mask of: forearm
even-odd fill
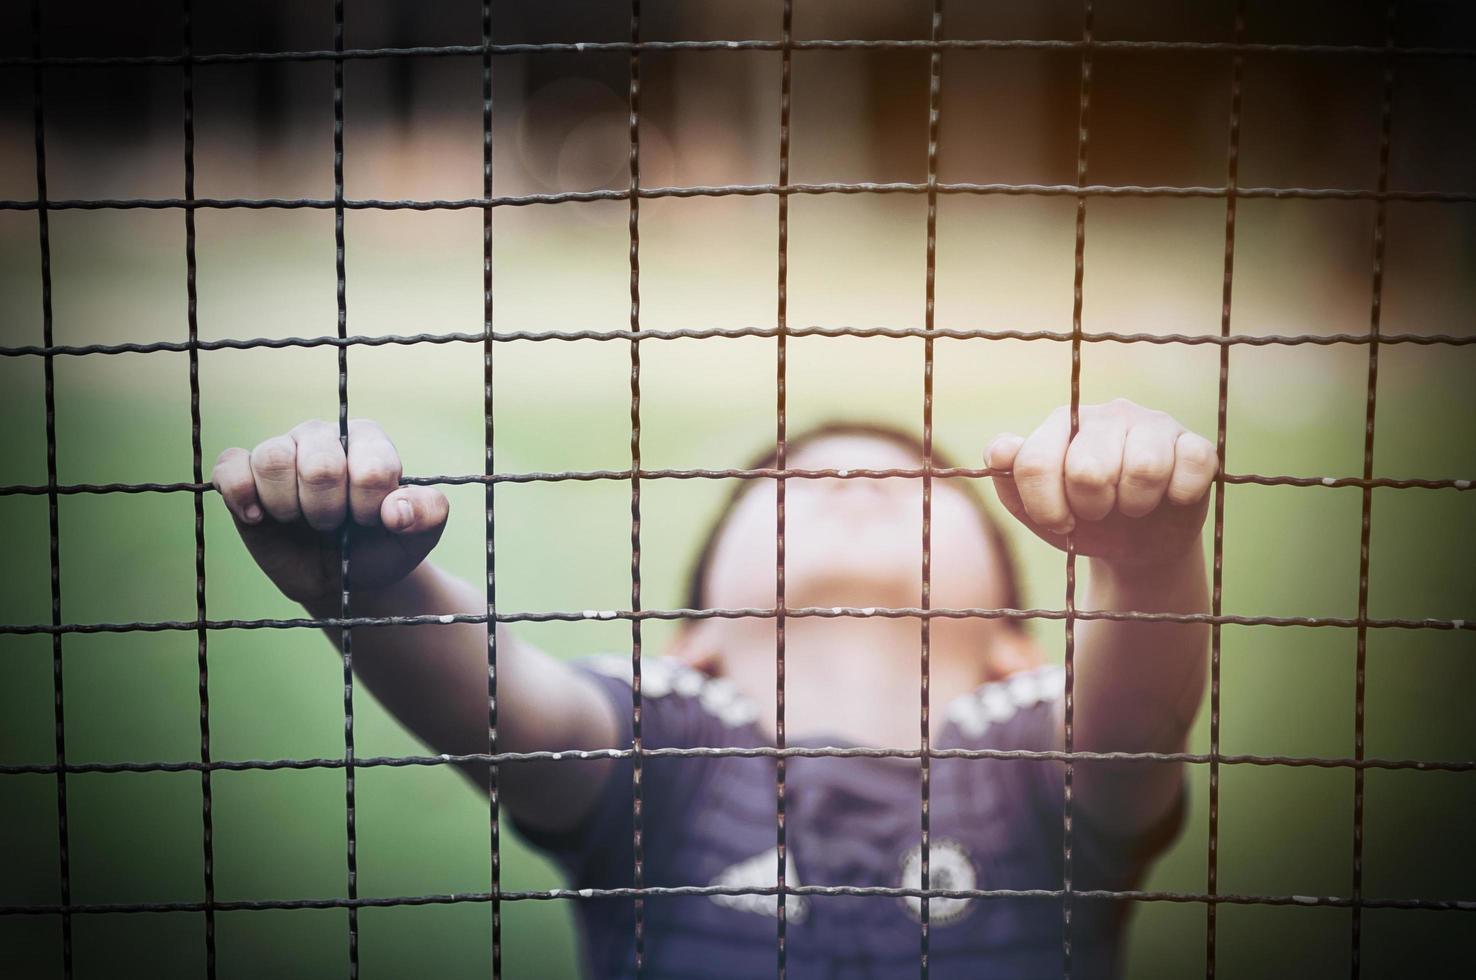
[[[1205,680],[1208,625],[1200,623],[1088,620],[1078,623],[1073,738],[1073,748],[1081,751],[1182,752],[1200,703]],[[1079,805],[1086,815],[1112,834],[1133,835],[1151,826],[1170,809],[1181,792],[1182,763],[1082,761],[1075,766]],[[1181,559],[1149,568],[1120,569],[1093,558],[1083,608],[1122,611],[1197,613],[1207,610],[1208,594],[1202,553],[1196,547]]]
[[[436,750],[453,754],[485,752],[488,706],[486,628],[481,623],[357,627],[351,630],[353,665],[356,675],[411,731]],[[380,591],[353,590],[350,597],[350,615],[358,617],[435,616],[485,613],[485,607],[468,584],[426,562],[399,583]],[[336,617],[341,613],[336,596],[304,603],[308,612],[317,618]],[[512,658],[507,633],[499,631],[501,668]],[[331,625],[323,630],[335,647],[342,649],[343,629]]]
[[[483,622],[362,627],[352,629],[353,669],[367,688],[413,733],[437,751],[452,754],[484,753],[488,747],[489,704],[487,626]],[[515,638],[505,627],[498,627],[496,648],[498,750],[514,752],[612,747],[613,731],[599,693],[572,669]],[[351,616],[441,616],[486,614],[484,592],[426,561],[397,585],[378,591],[351,592]],[[502,782],[510,808],[536,819],[566,779],[543,763],[517,763],[504,767]],[[305,604],[310,613],[319,618],[339,615],[336,599]],[[461,767],[475,781],[485,784],[488,770],[484,764]],[[592,768],[579,771],[579,782],[599,786]],[[342,629],[325,626],[325,634],[341,649]],[[560,815],[581,802],[565,796]]]
[[[1204,687],[1210,626],[1203,623],[1091,619],[1076,625],[1079,651],[1076,661],[1075,747],[1099,751],[1178,751],[1197,713]],[[1082,609],[1160,613],[1207,613],[1209,598],[1203,553],[1196,546],[1176,561],[1139,568],[1121,568],[1099,559],[1091,559]]]

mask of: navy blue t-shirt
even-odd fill
[[[1063,865],[1063,765],[1043,760],[941,758],[931,761],[930,887],[945,889],[1060,889]],[[773,887],[777,884],[776,761],[772,758],[655,758],[644,760],[642,789],[644,885]],[[920,764],[916,759],[791,757],[786,764],[787,885],[920,887]],[[920,971],[920,899],[889,896],[786,896],[787,973],[795,979],[916,977]],[[655,896],[644,899],[645,977],[755,978],[776,974],[777,898],[773,896]],[[931,977],[1059,977],[1062,959],[1062,910],[1059,898],[944,899],[929,900]],[[756,710],[732,685],[668,661],[650,658],[642,663],[642,733],[644,747],[755,747],[773,744],[756,727]],[[1042,667],[980,688],[950,704],[935,749],[1053,749],[1064,682],[1060,667]],[[587,817],[574,829],[556,835],[519,825],[522,836],[560,864],[573,888],[615,888],[633,885],[632,762],[621,759]],[[1073,888],[1134,889],[1149,862],[1176,835],[1185,807],[1182,793],[1177,807],[1156,827],[1131,839],[1109,838],[1087,823],[1078,809],[1073,823]],[[598,978],[634,976],[634,902],[628,898],[592,898],[576,903],[586,973]],[[1128,902],[1077,899],[1072,906],[1073,977],[1116,977]],[[631,744],[630,660],[602,655],[575,662],[609,695],[621,721],[620,744]],[[790,745],[835,744],[835,740],[791,741]]]

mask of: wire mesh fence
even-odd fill
[[[1469,773],[1474,760],[1380,757],[1366,752],[1367,647],[1371,630],[1476,632],[1476,621],[1460,618],[1373,616],[1368,602],[1374,491],[1470,491],[1471,476],[1378,476],[1374,464],[1380,352],[1394,345],[1461,350],[1476,341],[1469,333],[1385,332],[1381,326],[1389,203],[1476,204],[1474,191],[1395,189],[1389,177],[1399,67],[1413,60],[1476,58],[1473,48],[1400,45],[1396,3],[1386,9],[1383,44],[1249,42],[1244,2],[1236,5],[1232,39],[1220,41],[1098,39],[1092,0],[1084,4],[1080,39],[971,39],[947,34],[944,0],[931,0],[928,38],[912,40],[796,39],[793,0],[783,0],[779,40],[645,40],[640,1],[632,0],[626,41],[499,43],[493,36],[493,4],[483,0],[480,43],[405,47],[346,48],[344,0],[334,0],[332,49],[198,54],[194,48],[191,0],[183,0],[178,55],[57,56],[43,50],[40,0],[32,0],[33,52],[0,58],[2,68],[28,69],[33,83],[35,198],[0,200],[0,211],[34,213],[39,236],[41,293],[40,343],[7,343],[0,356],[42,362],[47,482],[0,485],[0,496],[47,499],[50,581],[50,621],[0,624],[0,635],[49,637],[53,683],[54,759],[0,765],[0,776],[54,776],[60,901],[0,905],[0,916],[45,916],[59,921],[63,974],[73,975],[73,922],[84,915],[185,912],[201,915],[206,976],[218,972],[216,916],[231,911],[346,909],[348,973],[359,975],[360,909],[461,904],[489,906],[492,975],[501,976],[504,903],[629,898],[634,905],[633,968],[641,976],[653,942],[644,911],[648,897],[754,895],[774,903],[774,972],[785,976],[791,896],[867,896],[919,899],[918,973],[930,973],[930,904],[942,899],[1023,899],[1059,902],[1061,972],[1073,974],[1073,913],[1084,903],[1164,903],[1203,906],[1206,976],[1216,972],[1222,906],[1345,908],[1350,913],[1349,962],[1359,976],[1364,909],[1476,912],[1476,896],[1453,898],[1366,894],[1364,877],[1365,775],[1370,770]],[[1193,614],[1078,609],[1076,547],[1068,538],[1063,602],[1034,608],[934,607],[930,587],[933,481],[987,478],[994,469],[933,466],[935,343],[945,341],[1058,343],[1070,350],[1069,392],[1072,433],[1078,431],[1083,350],[1090,345],[1213,347],[1219,352],[1215,445],[1226,459],[1231,352],[1241,347],[1352,347],[1367,350],[1361,473],[1319,476],[1220,472],[1213,492],[1211,611]],[[200,354],[209,351],[328,348],[336,354],[338,437],[347,446],[351,357],[361,349],[418,345],[480,346],[483,367],[482,472],[410,476],[403,484],[482,486],[485,521],[485,613],[448,616],[367,616],[356,613],[346,523],[341,534],[339,615],[329,618],[219,618],[207,609],[205,511],[213,489],[203,473]],[[468,58],[481,66],[482,194],[462,199],[349,198],[344,181],[345,62],[406,58]],[[331,198],[196,197],[195,179],[196,66],[259,62],[331,62],[333,69],[333,194]],[[1116,197],[1223,200],[1223,290],[1218,333],[1086,331],[1083,324],[1087,213],[1093,202]],[[624,188],[497,196],[493,176],[493,77],[501,57],[622,54],[627,65],[628,183]],[[1374,214],[1367,329],[1340,333],[1235,333],[1232,317],[1238,203],[1249,199],[1370,201]],[[1074,201],[1074,300],[1069,331],[940,326],[936,314],[939,199],[950,195],[1056,197]],[[651,186],[642,180],[642,64],[656,52],[693,52],[716,58],[733,51],[771,51],[779,55],[778,178],[775,183]],[[938,178],[945,56],[954,51],[1057,50],[1080,60],[1074,183],[967,183]],[[791,201],[799,196],[908,194],[927,202],[922,324],[893,327],[790,325],[787,298]],[[1231,58],[1224,182],[1214,186],[1092,184],[1094,60],[1105,52],[1212,54]],[[794,52],[882,50],[927,54],[927,176],[923,181],[803,183],[790,181]],[[1085,752],[1073,747],[1076,625],[1096,620],[1208,624],[1212,631],[1208,752]],[[144,66],[177,68],[182,82],[183,196],[93,199],[49,198],[44,89],[51,71]],[[795,469],[786,465],[788,357],[791,339],[841,337],[921,340],[923,466],[887,469]],[[1377,183],[1367,188],[1239,185],[1245,57],[1364,59],[1380,66]],[[56,343],[50,234],[50,216],[60,211],[178,211],[184,226],[188,339],[113,343]],[[939,619],[1001,619],[1063,624],[1066,742],[1060,751],[942,749],[930,744],[930,626]],[[196,218],[202,211],[332,211],[334,224],[337,330],[332,335],[203,339],[198,322]],[[641,203],[660,199],[771,197],[777,207],[775,321],[750,327],[658,329],[642,326]],[[915,605],[903,607],[790,607],[785,592],[785,484],[810,479],[919,480],[922,487],[922,590]],[[794,619],[915,619],[921,646],[918,749],[790,746],[785,735],[785,629]],[[1226,486],[1357,489],[1361,495],[1356,615],[1248,615],[1225,612],[1223,601]],[[436,626],[450,623],[487,624],[487,739],[485,753],[361,756],[355,737],[354,630],[379,626]],[[920,770],[921,887],[800,885],[787,879],[786,763],[796,758],[891,758],[915,760]],[[1082,889],[1073,884],[1073,770],[1082,761],[1180,762],[1208,769],[1206,879],[1199,891]],[[499,746],[496,623],[615,622],[629,624],[632,742],[616,750],[509,752]],[[1060,887],[1044,889],[930,887],[930,767],[936,759],[1048,760],[1065,764]],[[500,472],[495,464],[494,363],[501,345],[619,342],[628,345],[629,466],[617,469]],[[59,359],[162,352],[188,355],[192,476],[184,481],[66,483],[58,476],[55,365]],[[775,742],[767,747],[648,747],[641,736],[644,629],[647,624],[711,618],[766,618],[775,621]],[[502,876],[498,769],[526,761],[620,759],[632,763],[632,887],[530,890],[505,888]],[[203,901],[78,902],[72,893],[68,782],[79,774],[199,772]],[[762,468],[655,468],[642,464],[642,352],[653,342],[737,339],[773,340],[775,465]],[[775,764],[775,886],[646,885],[642,813],[643,765],[649,758],[771,758]],[[483,891],[363,897],[359,894],[356,775],[362,770],[459,764],[489,764],[489,882]],[[198,671],[199,749],[197,759],[82,762],[69,760],[63,677],[67,639],[84,634],[193,633]],[[776,589],[772,607],[650,608],[642,596],[643,492],[665,481],[775,481]],[[612,202],[627,208],[629,318],[623,330],[494,330],[493,228],[502,209]],[[527,484],[598,483],[629,487],[629,596],[625,608],[511,611],[498,605],[494,487]],[[211,740],[211,643],[221,631],[340,630],[342,657],[343,754],[310,758],[219,759]],[[193,618],[76,622],[63,615],[60,500],[71,495],[184,494],[193,503],[195,608]],[[1339,630],[1355,645],[1352,755],[1225,753],[1221,741],[1222,629],[1227,626]],[[1349,770],[1353,777],[1351,878],[1343,894],[1313,895],[1223,891],[1219,859],[1220,781],[1225,766]],[[481,212],[483,320],[479,331],[371,335],[352,333],[344,216],[355,211],[459,211]],[[334,897],[222,900],[215,881],[214,773],[342,770],[345,893]]]

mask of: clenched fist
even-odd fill
[[[347,454],[341,445],[336,425],[321,421],[303,422],[287,433],[264,440],[249,452],[240,448],[225,449],[214,466],[212,481],[233,516],[242,540],[257,563],[287,597],[303,603],[322,601],[340,590],[338,528],[349,518],[354,523],[350,530],[350,586],[355,589],[379,589],[400,581],[423,561],[441,537],[450,508],[446,498],[437,488],[398,485],[403,469],[396,449],[380,427],[369,419],[350,420]]]
[[[985,453],[986,467],[1013,471],[992,478],[1002,504],[1035,534],[1052,545],[1065,549],[1067,532],[1073,532],[1078,553],[1129,565],[1144,565],[1176,559],[1198,543],[1218,462],[1214,445],[1165,414],[1120,398],[1104,405],[1079,405],[1079,431],[1072,439],[1068,406],[1057,409],[1027,438],[1007,433],[996,438]]]

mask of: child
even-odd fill
[[[1164,414],[1120,400],[1082,407],[1074,439],[1067,409],[1057,409],[1027,438],[1002,434],[985,453],[999,500],[1027,529],[1059,548],[1071,531],[1086,573],[1077,608],[1196,613],[1208,608],[1201,531],[1217,461],[1213,445]],[[334,425],[309,421],[248,451],[226,449],[212,475],[251,554],[276,584],[317,618],[338,615],[338,525],[351,518],[352,614],[367,616],[485,613],[484,592],[425,561],[444,528],[449,502],[435,487],[401,485],[397,450],[373,421],[351,421],[346,456]],[[917,617],[788,615],[784,620],[786,745],[920,748],[921,623]],[[922,588],[922,481],[916,478],[786,479],[785,607],[918,607]],[[642,885],[772,888],[777,884],[776,761],[772,756],[647,757],[642,763]],[[921,888],[921,765],[916,759],[796,757],[785,762],[786,885]],[[930,887],[937,889],[1062,889],[1064,764],[1049,760],[941,758],[930,759]],[[1077,751],[1180,752],[1202,696],[1208,628],[1204,623],[1077,620],[1072,738]],[[1060,749],[1063,745],[1063,679],[1013,619],[937,617],[929,622],[929,732],[932,749]],[[776,625],[773,616],[686,620],[668,657],[642,661],[642,747],[772,747],[776,738]],[[631,887],[635,872],[631,759],[508,762],[499,768],[500,801],[527,840],[559,860],[575,889]],[[461,755],[487,751],[486,629],[483,624],[355,628],[353,667],[373,693],[435,751]],[[630,656],[559,662],[500,627],[496,641],[499,751],[630,748],[633,736]],[[1130,890],[1177,831],[1186,802],[1181,764],[1081,759],[1073,768],[1072,888]],[[650,895],[642,902],[645,977],[755,977],[776,974],[776,895]],[[919,973],[922,899],[915,897],[799,894],[785,897],[788,976],[901,977]],[[933,977],[1057,975],[1062,967],[1062,909],[1059,897],[929,898],[929,967]],[[931,497],[931,607],[1019,607],[1006,540],[966,481],[935,477]],[[701,550],[687,605],[699,608],[775,607],[776,480],[742,481]],[[790,469],[918,469],[923,448],[907,433],[863,425],[831,425],[788,440]],[[635,902],[604,896],[578,902],[586,968],[595,977],[635,973]],[[1077,897],[1072,907],[1073,976],[1114,976],[1128,903]],[[486,787],[487,766],[464,768]]]

